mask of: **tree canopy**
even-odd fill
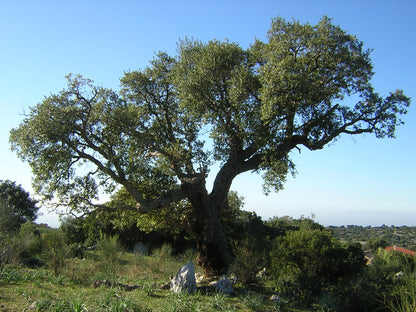
[[[30,197],[29,193],[24,190],[21,185],[16,185],[16,183],[9,180],[0,180],[0,231],[9,232],[18,230],[22,224],[28,221],[35,221],[39,207],[35,206],[38,202]]]
[[[159,52],[145,69],[127,72],[121,80],[121,90],[115,91],[97,86],[91,81],[80,76],[68,75],[68,87],[60,92],[49,96],[33,108],[19,126],[11,131],[11,145],[20,157],[31,165],[35,178],[34,184],[36,191],[46,199],[56,198],[75,209],[89,209],[93,200],[98,198],[101,189],[111,193],[122,185],[134,200],[135,205],[123,205],[124,209],[145,212],[165,207],[182,200],[189,200],[195,214],[194,230],[200,238],[206,258],[214,257],[211,249],[226,250],[225,246],[219,247],[223,234],[218,221],[227,202],[227,196],[234,178],[244,172],[254,171],[263,175],[265,191],[280,190],[294,166],[290,158],[290,152],[303,146],[311,150],[321,149],[344,134],[374,133],[378,138],[394,137],[396,126],[402,124],[400,116],[406,113],[410,100],[400,89],[384,97],[375,92],[371,84],[373,73],[369,50],[363,49],[363,43],[324,17],[316,26],[275,18],[268,33],[267,42],[257,40],[246,50],[234,42],[213,40],[206,43],[193,40],[179,41],[177,56]],[[221,164],[209,193],[206,187],[206,179],[210,169],[215,162]],[[206,266],[225,266],[224,261]]]

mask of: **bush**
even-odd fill
[[[157,259],[162,262],[165,262],[173,260],[173,249],[172,245],[168,243],[164,243],[161,247],[153,251],[153,257]]]
[[[100,264],[104,274],[105,274],[104,278],[111,278],[116,271],[119,263],[120,255],[123,249],[119,241],[118,235],[113,235],[115,236],[102,237],[100,241],[98,242],[97,246],[101,253],[101,262]]]
[[[149,267],[153,273],[166,273],[172,270],[172,263],[174,266],[174,262],[175,258],[173,255],[173,249],[172,245],[168,243],[164,243],[160,248],[156,249],[153,251],[151,260],[149,263]]]
[[[98,242],[97,246],[98,248],[101,252],[103,260],[115,261],[115,260],[119,259],[119,255],[123,250],[122,245],[120,244],[118,235],[113,235],[115,236],[102,237],[100,241]]]
[[[388,246],[388,243],[384,238],[378,237],[375,238],[373,237],[369,239],[366,245],[367,248],[373,250],[373,251],[377,251],[379,248],[384,249]]]
[[[276,239],[271,254],[271,274],[274,279],[276,287],[286,298],[297,298],[297,302],[302,302],[308,305],[319,300],[325,292],[327,294],[336,293],[363,270],[365,266],[363,251],[357,245],[349,246],[342,246],[328,231],[317,229],[305,229],[298,231],[290,231],[284,236]]]
[[[46,233],[42,240],[43,240],[44,248],[43,256],[49,266],[54,272],[55,276],[59,275],[65,267],[66,261],[68,257],[72,256],[70,250],[65,241],[65,235],[62,231],[58,230],[54,230]]]
[[[260,240],[245,238],[236,245],[234,253],[235,253],[235,259],[232,267],[232,271],[236,276],[238,281],[244,284],[255,279],[256,276],[259,271],[266,266],[267,261],[264,246]]]
[[[38,255],[42,252],[42,243],[39,232],[36,227],[32,222],[28,222],[23,224],[18,234],[14,236],[10,234],[3,234],[2,237],[0,246],[1,258],[0,260],[5,263],[15,264],[20,263],[33,267],[43,264]]]
[[[386,301],[388,307],[390,311],[395,312],[411,312],[415,311],[416,305],[416,276],[415,272],[411,272],[408,270],[404,270],[407,272],[403,272],[403,275],[398,278],[398,282],[393,291],[392,295]]]
[[[389,311],[397,311],[400,306],[404,308],[408,299],[411,299],[414,294],[412,290],[412,285],[409,278],[414,277],[416,257],[409,256],[399,252],[387,251],[383,249],[379,249],[374,255],[372,263],[365,271],[363,275],[360,287],[360,292],[368,310],[385,309]]]
[[[83,218],[66,217],[61,219],[61,224],[59,228],[65,235],[67,243],[70,244],[83,244],[87,238],[87,234],[85,232],[84,224],[85,222]]]

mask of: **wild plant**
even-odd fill
[[[194,261],[196,257],[196,250],[192,249],[186,249],[180,256],[180,260],[186,262]]]
[[[165,302],[167,302],[162,309],[163,312],[195,312],[200,311],[200,310],[193,295],[186,292],[181,293],[172,295],[172,300],[168,300]]]
[[[397,274],[396,281],[397,285],[392,294],[386,301],[388,307],[390,311],[395,312],[412,312],[416,311],[416,272],[414,271],[412,272],[409,267],[408,267],[399,273],[403,274]]]
[[[118,238],[118,235],[114,235],[116,236],[102,237],[98,243],[98,247],[101,252],[100,267],[105,279],[111,279],[117,271],[119,263],[120,255],[123,250]]]
[[[150,278],[143,284],[143,285],[142,289],[145,294],[150,297],[154,295],[155,289],[155,285]]]
[[[173,258],[173,249],[172,245],[168,243],[164,243],[160,248],[156,249],[153,253],[153,257],[158,259],[161,261],[171,261]]]
[[[83,299],[79,297],[75,297],[74,299],[70,300],[69,304],[71,312],[87,312],[88,310],[85,304],[84,303],[84,299]]]
[[[68,247],[65,242],[65,237],[63,232],[59,230],[55,230],[46,234],[43,239],[44,247],[45,248],[44,253],[44,258],[56,276],[60,274],[64,268],[66,263],[67,258],[70,256],[70,251]]]
[[[252,310],[258,310],[262,305],[262,298],[258,296],[253,295],[248,292],[247,293],[243,298],[243,301],[246,306]]]
[[[150,269],[155,273],[161,273],[168,272],[169,270],[169,263],[173,261],[174,260],[173,253],[173,248],[171,244],[167,243],[165,243],[159,248],[155,250],[154,251],[152,255],[152,260],[150,263]]]
[[[226,295],[225,295],[221,292],[216,292],[213,296],[210,304],[215,310],[220,311],[225,311],[226,307]]]
[[[111,306],[109,311],[114,312],[138,312],[142,311],[141,307],[139,306],[137,302],[136,303],[133,299],[127,298],[122,298],[118,300]]]

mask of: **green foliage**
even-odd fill
[[[370,269],[370,273],[376,278],[375,282],[383,285],[387,285],[392,283],[395,279],[396,274],[401,271],[413,272],[415,268],[416,260],[414,257],[404,254],[400,252],[391,251],[387,251],[382,249],[378,249],[374,256]]]
[[[386,303],[388,307],[391,312],[414,312],[416,308],[416,273],[409,270],[404,270],[406,271],[400,278],[398,285],[394,289],[393,293],[390,297],[386,299]]]
[[[414,275],[416,258],[397,252],[379,249],[374,255],[370,266],[367,267],[356,288],[357,297],[355,299],[361,303],[361,307],[371,311],[378,309],[382,311],[392,311],[393,305],[400,305],[402,299],[405,300],[406,294],[406,283],[407,277]]]
[[[39,207],[36,206],[37,200],[31,199],[29,193],[24,190],[21,185],[16,185],[16,183],[8,180],[0,180],[0,232],[4,232],[6,233],[18,231],[21,225],[26,222],[35,220],[36,218]]]
[[[244,304],[253,311],[258,311],[262,306],[262,301],[263,301],[262,297],[260,297],[256,295],[254,295],[249,292],[242,297]]]
[[[70,311],[73,312],[81,312],[88,311],[85,304],[83,299],[79,297],[77,297],[72,299],[69,305],[70,305]]]
[[[97,246],[101,253],[103,259],[108,259],[112,261],[119,258],[119,253],[122,252],[122,247],[119,241],[119,239],[118,234],[114,236],[106,237],[102,237],[100,241],[98,242]]]
[[[171,267],[170,264],[175,258],[173,254],[173,250],[172,245],[168,243],[164,243],[161,247],[154,250],[152,254],[152,258],[150,264],[151,271],[157,273],[168,272]]]
[[[173,250],[172,246],[168,243],[165,243],[158,249],[153,252],[153,257],[158,259],[161,261],[169,261],[173,259]]]
[[[251,239],[247,237],[237,243],[234,253],[235,253],[234,260],[232,267],[232,271],[236,276],[238,281],[245,285],[246,283],[255,279],[256,275],[261,269],[266,267],[267,263],[267,252],[269,251],[267,241],[266,239],[261,240],[259,239]]]
[[[84,225],[84,220],[81,218],[67,217],[60,220],[61,222],[59,229],[65,234],[65,238],[69,245],[70,244],[76,243],[79,244],[83,244],[87,237]]]
[[[45,235],[42,240],[44,248],[43,256],[49,266],[53,271],[56,277],[61,273],[65,266],[67,259],[70,255],[70,250],[66,242],[64,233],[59,230],[53,230]]]
[[[226,308],[225,304],[226,302],[226,295],[221,292],[217,292],[213,294],[211,305],[216,311],[224,311]]]
[[[183,293],[172,295],[163,306],[161,311],[164,312],[196,312],[200,310],[195,296],[191,295],[186,292],[181,292]]]
[[[255,212],[250,212],[241,210],[244,204],[242,197],[238,196],[237,192],[231,192],[228,197],[229,207],[224,211],[223,218],[223,223],[227,237],[232,248],[233,258],[231,268],[232,272],[236,275],[238,280],[244,284],[249,281],[252,281],[260,270],[268,265],[268,254],[271,248],[270,236],[273,236],[268,227]]]
[[[364,267],[364,256],[361,250],[358,246],[352,246],[344,247],[336,240],[331,235],[328,231],[313,229],[305,229],[297,231],[290,231],[285,236],[276,238],[271,253],[271,273],[276,283],[276,288],[288,298],[294,298],[307,304],[314,302],[325,291],[331,287],[336,286],[342,281],[346,281],[352,278],[362,271]]]
[[[376,238],[373,238],[375,237],[369,239],[365,247],[374,251],[377,251],[379,248],[384,249],[388,246],[388,242],[383,238],[378,237]]]
[[[173,203],[156,211],[151,211],[145,214],[138,212],[124,211],[121,209],[110,212],[111,216],[111,222],[116,229],[124,229],[130,226],[137,226],[138,229],[144,232],[149,233],[153,231],[163,231],[172,235],[180,233],[183,235],[190,236],[190,221],[192,218],[192,208],[188,201],[184,200],[177,203]],[[109,205],[113,207],[134,206],[135,204],[135,200],[131,194],[124,188],[122,188],[112,196]],[[147,194],[155,193],[155,191],[150,190],[146,190]],[[145,188],[144,181],[140,188]]]
[[[385,240],[389,246],[395,245],[411,249],[415,248],[416,234],[416,227],[404,226],[388,226],[384,225],[376,227],[367,226],[347,225],[349,226],[333,227],[335,226],[330,227],[331,231],[335,237],[341,240],[349,242],[367,242],[380,240],[383,243],[377,247],[383,247]],[[377,249],[376,246],[373,246],[373,249]]]
[[[370,81],[373,75],[370,53],[357,38],[333,24],[329,18],[323,17],[317,26],[278,18],[273,19],[266,42],[257,41],[246,50],[235,43],[213,40],[206,43],[190,40],[180,41],[176,58],[160,52],[144,70],[127,72],[122,79],[120,93],[97,86],[91,81],[80,76],[68,76],[68,86],[61,91],[48,96],[31,110],[19,126],[11,131],[10,140],[13,150],[33,168],[35,190],[45,200],[58,199],[58,204],[63,204],[75,211],[89,211],[101,191],[112,193],[123,186],[133,203],[115,203],[104,208],[120,208],[130,212],[133,220],[141,218],[135,213],[156,210],[167,216],[174,216],[184,223],[169,222],[169,218],[162,217],[164,225],[185,226],[193,236],[202,241],[198,246],[214,249],[205,252],[208,256],[201,260],[210,272],[225,271],[224,267],[208,268],[214,265],[223,266],[227,265],[226,238],[221,229],[221,213],[227,209],[226,201],[233,179],[244,172],[257,172],[263,175],[265,192],[282,190],[288,174],[295,172],[290,156],[292,150],[304,147],[310,150],[320,150],[343,134],[373,133],[377,138],[394,137],[396,127],[402,124],[401,115],[405,115],[411,100],[399,89],[384,97],[376,93]],[[206,186],[207,173],[213,164],[220,164],[210,194]],[[155,228],[161,217],[155,214],[149,228]],[[183,204],[189,198],[193,214],[187,214],[189,206]],[[131,224],[130,214],[122,223]]]
[[[119,241],[118,235],[107,237],[106,236],[102,237],[100,241],[98,242],[97,247],[101,251],[100,258],[101,256],[100,267],[105,279],[109,279],[113,278],[119,265],[120,255],[122,253],[123,249]]]
[[[313,220],[313,216],[310,218],[302,217],[298,219],[294,219],[288,216],[282,217],[274,217],[269,219],[264,223],[271,229],[275,236],[281,236],[285,235],[289,231],[297,231],[302,229],[304,230],[308,229],[313,230],[322,230],[325,228]]]
[[[153,257],[141,256],[127,253],[120,255],[115,274],[110,281],[118,280],[125,284],[140,285],[139,290],[127,291],[120,286],[91,288],[91,282],[103,279],[101,250],[90,252],[96,256],[82,261],[78,259],[67,259],[67,263],[61,272],[61,276],[56,277],[51,269],[41,268],[35,270],[20,266],[4,265],[0,267],[0,281],[2,305],[9,310],[29,309],[36,306],[38,311],[137,311],[141,312],[160,311],[205,311],[209,312],[216,311],[338,311],[343,312],[364,311],[412,311],[415,285],[414,266],[414,259],[395,252],[380,252],[376,254],[374,265],[364,268],[358,263],[359,253],[356,249],[358,245],[344,246],[326,241],[327,234],[315,233],[321,230],[302,230],[314,233],[315,240],[322,242],[313,246],[329,246],[345,249],[343,256],[345,263],[339,264],[340,259],[332,257],[334,267],[339,269],[337,283],[332,280],[313,299],[311,303],[305,303],[304,298],[291,296],[287,293],[279,293],[279,300],[269,301],[271,293],[276,294],[274,279],[262,279],[246,286],[236,285],[236,296],[228,296],[207,290],[206,284],[200,285],[198,291],[192,295],[187,293],[176,295],[167,290],[162,290],[158,287],[166,282],[169,274],[176,271],[182,263],[172,260],[166,260],[167,271],[157,273],[150,268]],[[355,261],[360,273],[356,275],[350,265]],[[321,275],[314,275],[319,284],[321,278],[328,278]],[[403,276],[396,275],[397,270],[404,271]],[[311,235],[303,234],[303,238],[308,239]],[[336,250],[336,254],[342,254],[342,250]],[[346,276],[344,270],[350,270]],[[312,268],[305,268],[307,272]]]
[[[27,222],[21,226],[20,231],[15,235],[4,235],[0,241],[0,248],[2,251],[1,261],[7,263],[11,263],[15,264],[20,263],[31,266],[37,266],[42,264],[42,261],[39,257],[43,249],[43,245],[38,228],[31,222]]]

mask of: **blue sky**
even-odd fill
[[[414,100],[416,95],[414,74],[416,70],[416,29],[414,19],[416,1],[411,0],[285,1],[224,1],[100,1],[96,0],[48,1],[0,0],[0,179],[11,179],[31,191],[31,169],[10,151],[8,139],[10,129],[17,126],[23,118],[23,114],[49,94],[57,92],[66,86],[65,76],[69,73],[82,74],[104,87],[117,89],[124,72],[145,67],[157,51],[166,51],[174,56],[178,40],[188,37],[205,41],[212,39],[229,39],[247,48],[256,38],[263,40],[273,17],[280,16],[289,20],[294,19],[315,24],[324,15],[333,18],[333,22],[362,40],[367,48],[373,49],[372,56],[375,74],[372,85],[382,95],[399,88]],[[411,106],[404,125],[398,129],[396,140],[378,140],[369,135],[357,137],[344,136],[324,150],[313,152],[305,150],[293,154],[298,173],[295,178],[289,178],[283,191],[267,196],[263,195],[261,179],[253,174],[244,174],[236,178],[232,188],[245,198],[245,209],[256,212],[264,218],[288,215],[295,217],[315,215],[318,222],[327,225],[355,224],[370,225],[416,225],[416,115],[415,108]],[[44,214],[38,221],[56,225],[56,218],[43,209]]]

